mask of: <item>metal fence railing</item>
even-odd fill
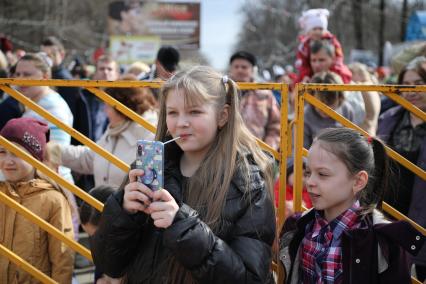
[[[111,87],[121,88],[138,87],[161,88],[162,82],[122,81],[111,82],[107,81],[68,80],[34,80],[0,79],[0,89],[21,103],[27,108],[33,110],[49,122],[57,126],[86,146],[125,172],[131,168],[128,165],[115,156],[100,147],[90,139],[64,123],[18,91],[10,87],[11,85],[22,86],[45,86],[56,87],[60,86],[79,87],[85,88],[104,102],[134,121],[138,123],[151,132],[155,132],[156,128],[137,114],[107,94],[100,88]],[[67,189],[99,211],[103,211],[103,204],[98,201],[76,186],[68,182],[44,164],[24,152],[0,135],[0,145],[19,157],[26,161],[63,187]],[[3,194],[0,193],[0,201],[12,208],[46,231],[50,234],[62,241],[71,248],[91,261],[92,257],[89,251],[78,243],[68,238],[55,228]],[[0,254],[2,254],[36,278],[44,283],[57,283],[35,268],[18,256],[4,246],[0,246]],[[278,84],[267,84],[248,83],[244,84],[239,84],[241,89],[248,90],[260,89],[281,90],[282,102],[287,102],[288,89],[286,85]],[[284,156],[262,141],[258,140],[259,146],[268,151],[279,161]],[[287,118],[287,103],[286,103],[282,114],[282,118]],[[287,130],[287,122],[282,125]],[[285,137],[286,131],[280,135]],[[284,218],[284,210],[280,213]]]
[[[307,150],[303,148],[303,129],[304,121],[303,117],[305,101],[313,105],[343,125],[358,130],[362,135],[369,136],[366,132],[341,116],[313,97],[309,92],[316,91],[376,91],[381,92],[422,119],[426,121],[426,114],[400,97],[397,93],[404,91],[419,91],[426,92],[426,86],[381,86],[298,84],[296,88],[297,98],[295,102],[295,109],[296,115],[294,121],[288,123],[288,85],[277,83],[238,83],[240,89],[245,90],[267,89],[281,91],[281,116],[280,151],[277,151],[258,139],[259,146],[271,153],[280,164],[279,169],[280,188],[278,197],[279,203],[277,214],[277,228],[281,228],[285,220],[286,180],[286,163],[288,156],[295,155],[294,169],[295,179],[293,204],[296,212],[302,211],[302,157],[307,155]],[[34,80],[0,79],[0,89],[30,109],[36,112],[48,121],[56,125],[98,154],[125,172],[129,171],[129,166],[118,158],[100,147],[93,141],[58,119],[16,90],[10,87],[11,85],[26,86],[49,86],[53,87],[64,86],[85,88],[104,102],[150,131],[155,132],[156,128],[137,114],[104,92],[101,88],[110,87],[122,88],[136,87],[160,88],[163,82],[122,81],[108,82],[110,81],[64,80]],[[0,145],[26,161],[63,187],[67,189],[101,212],[104,206],[78,187],[68,182],[42,163],[22,151],[4,138],[0,136]],[[82,255],[91,260],[90,252],[76,242],[66,237],[60,232],[21,206],[10,201],[0,193],[0,201],[9,206],[57,238]],[[0,254],[2,254],[44,283],[55,283],[55,282],[6,248],[0,245]],[[426,179],[425,171],[402,157],[388,147],[387,151],[391,158],[396,160],[422,178]],[[382,209],[395,218],[409,221],[420,231],[425,234],[425,229],[385,203]],[[278,283],[283,283],[284,274],[277,262],[279,262],[275,254],[273,266],[278,278]],[[292,130],[293,126],[295,130],[294,141],[294,154],[292,153]],[[417,280],[413,279],[413,283],[419,283]]]
[[[376,91],[382,93],[426,122],[426,113],[414,106],[397,94],[408,91],[419,92],[426,92],[426,86],[390,86],[346,85],[316,84],[297,84],[296,89],[297,97],[295,109],[295,146],[294,155],[295,159],[294,168],[295,179],[293,205],[296,212],[302,212],[302,195],[303,185],[302,177],[303,173],[302,156],[307,156],[307,150],[303,148],[304,130],[304,115],[305,101],[326,114],[333,119],[339,122],[342,126],[354,129],[358,131],[366,137],[370,137],[368,133],[330,108],[326,105],[314,97],[310,92],[321,91]],[[387,154],[393,159],[426,181],[426,171],[409,161],[390,148],[386,146]],[[421,226],[401,213],[384,201],[382,209],[397,220],[405,220],[409,222],[424,235],[426,235],[426,230]],[[421,283],[416,279],[412,278],[412,283]]]

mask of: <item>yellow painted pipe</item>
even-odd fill
[[[386,202],[383,202],[382,207],[384,211],[388,213],[393,217],[398,220],[404,220],[410,223],[420,232],[425,236],[426,236],[426,229],[421,226],[417,223],[398,211]]]
[[[61,121],[34,102],[17,91],[7,86],[0,85],[0,89],[7,93],[14,98],[43,117],[50,122],[58,126],[63,130],[82,143],[92,149],[92,150],[106,159],[125,172],[128,172],[130,168],[127,164],[122,161],[102,148],[94,142],[63,122]]]
[[[281,114],[280,118],[281,122],[280,137],[280,155],[279,159],[280,163],[279,172],[279,183],[278,208],[276,238],[276,247],[280,248],[279,247],[279,239],[280,229],[282,226],[286,217],[285,214],[286,210],[286,206],[285,202],[286,198],[286,163],[288,154],[287,152],[288,148],[287,143],[288,145],[288,102],[288,85],[282,85],[281,94]],[[280,262],[279,257],[279,253],[276,253],[274,267],[279,281],[284,281],[284,271],[282,267],[278,263]]]
[[[138,114],[132,110],[128,108],[117,100],[110,96],[105,92],[102,90],[93,87],[89,87],[86,89],[95,95],[109,105],[127,117],[134,121],[138,123],[146,129],[154,133],[156,132],[156,127],[148,122],[144,119]]]
[[[296,130],[294,146],[294,177],[295,179],[293,191],[293,207],[296,212],[302,212],[302,207],[303,173],[303,160],[302,156],[303,150],[304,128],[304,99],[303,90],[300,90],[301,85],[296,83],[296,91],[297,99],[296,97],[295,116],[295,120]]]
[[[69,238],[56,228],[49,223],[42,219],[26,208],[8,196],[4,193],[0,191],[0,201],[10,207],[29,220],[59,240],[66,244],[72,249],[79,253],[83,256],[92,261],[92,257],[90,251],[77,242],[70,238]],[[42,206],[42,204],[39,205]]]
[[[279,152],[274,149],[266,143],[263,141],[257,138],[256,137],[257,144],[263,149],[269,152],[273,155],[275,159],[280,160],[280,156]]]
[[[27,86],[49,86],[56,87],[60,86],[67,87],[81,87],[85,88],[92,87],[98,88],[99,87],[110,87],[125,88],[136,87],[159,88],[163,85],[164,81],[139,81],[119,80],[115,81],[93,80],[70,80],[46,79],[40,80],[28,79],[0,78],[0,84],[6,85]],[[286,84],[276,83],[252,83],[236,82],[240,89],[245,90],[267,89],[272,90],[281,90],[281,86]]]
[[[1,254],[9,259],[13,263],[27,272],[42,283],[53,284],[59,283],[55,281],[46,275],[26,261],[8,249],[0,243],[0,254]]]
[[[288,85],[279,83],[250,83],[236,82],[240,90],[256,90],[260,89],[267,90],[265,89],[272,90],[282,90],[282,86],[287,86],[288,88]]]
[[[81,87],[85,88],[90,87],[114,87],[118,88],[141,87],[156,88],[160,88],[164,81],[127,81],[129,80],[121,81],[114,81],[92,80],[70,80],[46,79],[42,80],[26,79],[22,79],[2,78],[0,80],[0,84],[6,85],[27,86],[47,86],[56,87],[60,86],[67,87]]]
[[[103,209],[103,204],[73,184],[67,181],[60,176],[51,169],[30,155],[23,151],[12,143],[0,135],[0,144],[6,149],[14,154],[18,157],[24,160],[45,174],[61,186],[69,190],[89,204],[101,212]]]
[[[361,128],[345,118],[311,95],[306,93],[305,96],[306,101],[322,111],[332,118],[340,123],[344,126],[350,128],[355,129],[368,138],[369,134]],[[402,156],[389,147],[385,146],[387,152],[389,156],[393,159],[397,161],[402,165],[426,181],[426,172],[416,165],[412,163]]]
[[[342,85],[332,84],[316,84],[310,83],[308,84],[301,84],[301,90],[306,92],[313,91],[371,91],[375,91],[385,93],[387,92],[396,93],[411,91],[418,92],[426,92],[426,85],[368,85],[346,84]]]
[[[281,227],[286,217],[285,215],[286,185],[286,163],[288,154],[287,152],[288,148],[287,143],[288,145],[288,102],[288,86],[283,86],[281,93],[281,114],[280,145],[280,159],[279,157],[280,165],[279,171],[280,175],[279,183],[280,185],[279,189],[278,204],[278,228]]]
[[[426,121],[426,113],[421,110],[400,96],[400,95],[392,93],[384,93],[384,94],[397,103],[424,121]]]

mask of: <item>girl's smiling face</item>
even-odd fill
[[[193,100],[190,102],[185,102],[185,94],[180,90],[172,90],[167,94],[166,105],[166,122],[168,130],[173,137],[182,137],[176,141],[176,142],[185,153],[198,156],[206,154],[215,139],[219,127],[223,126],[226,121],[222,123],[222,119],[218,119],[218,114],[215,105],[210,103]]]
[[[318,210],[323,210],[325,218],[329,221],[334,219],[346,210],[351,207],[356,200],[357,193],[361,190],[357,184],[357,175],[351,176],[346,166],[337,156],[323,148],[320,142],[314,142],[309,151],[306,173],[306,182],[307,190],[310,196],[313,206]]]
[[[13,183],[20,182],[28,181],[34,178],[35,174],[35,168],[29,164],[4,148],[0,146],[0,168],[6,180]],[[30,154],[27,150],[15,142],[14,144],[22,150]]]

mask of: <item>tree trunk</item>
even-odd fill
[[[355,34],[356,46],[355,44],[356,49],[364,49],[363,35],[362,20],[362,14],[363,16],[362,9],[362,4],[363,0],[352,0],[352,6],[354,21],[353,20],[354,26],[354,30]]]
[[[407,22],[408,20],[407,16],[408,10],[408,0],[403,0],[401,16],[401,25],[400,40],[403,41],[405,40],[405,35]]]
[[[385,19],[385,15],[384,10],[385,12],[385,0],[380,0],[380,14],[379,33],[379,53],[378,51],[379,57],[379,66],[382,66],[383,64],[383,55],[384,39],[384,35]]]

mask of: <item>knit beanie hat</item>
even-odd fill
[[[322,28],[324,31],[327,30],[328,24],[329,11],[326,9],[309,9],[311,10],[304,11],[302,15],[299,19],[299,24],[306,34],[307,33],[311,30],[318,27]]]
[[[49,128],[47,124],[38,120],[31,118],[16,118],[8,121],[5,126],[1,129],[0,134],[5,138],[20,145],[26,149],[34,157],[40,161],[42,161],[46,150],[46,144],[49,139]]]

